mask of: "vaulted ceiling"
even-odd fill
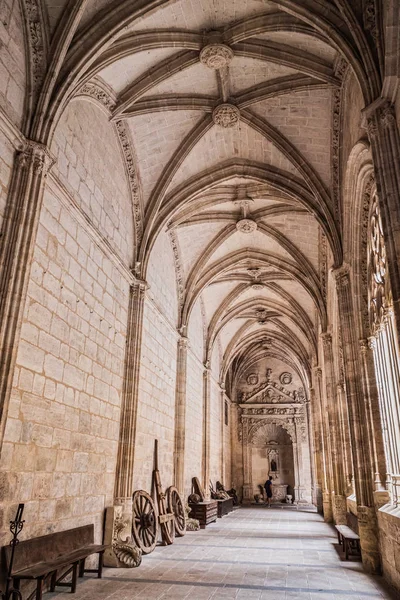
[[[127,3],[111,3],[107,0],[75,2],[73,12],[48,0],[49,31],[55,37],[74,22],[75,36],[63,63],[60,88],[64,99],[82,92],[82,85],[94,84],[109,98],[110,120],[127,127],[133,144],[140,199],[142,230],[137,246],[136,264],[144,277],[148,256],[158,235],[169,235],[173,244],[180,288],[180,329],[190,328],[191,310],[201,297],[207,323],[207,345],[203,360],[208,361],[218,339],[224,355],[222,378],[232,381],[245,364],[260,359],[269,349],[306,375],[316,352],[318,328],[326,328],[325,284],[327,253],[332,252],[332,262],[341,264],[341,246],[333,167],[332,139],[335,134],[335,101],[352,44],[348,23],[339,6],[348,2],[241,0],[215,0],[137,1],[128,13]],[[62,109],[61,93],[53,101],[54,116]]]

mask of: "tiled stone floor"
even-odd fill
[[[366,600],[397,598],[386,589],[382,578],[374,578],[364,573],[360,562],[355,559],[348,561],[341,560],[337,551],[335,531],[314,512],[289,508],[252,507],[239,509],[199,532],[190,532],[168,547],[157,547],[153,553],[143,558],[142,565],[137,569],[105,569],[102,581],[87,577],[79,582],[75,600],[129,600],[139,598],[143,600],[167,599],[172,600],[232,600]],[[56,600],[70,600],[70,594],[58,593],[45,596]]]

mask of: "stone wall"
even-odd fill
[[[21,127],[23,122],[24,114],[24,107],[26,87],[26,75],[25,54],[24,33],[25,29],[20,7],[21,3],[14,0],[4,0],[1,5],[0,34],[0,106],[16,126]]]
[[[380,547],[383,571],[386,578],[395,588],[400,589],[400,510],[387,504],[384,508],[378,511],[378,522],[380,533]]]
[[[173,464],[175,420],[175,398],[177,347],[178,334],[176,328],[178,310],[174,258],[169,238],[165,233],[161,233],[155,242],[150,259],[147,274],[148,289],[146,293],[144,313],[139,386],[134,475],[134,488],[150,491],[153,462],[154,440],[159,439],[159,465],[163,487],[173,485]]]
[[[45,192],[27,297],[1,460],[4,528],[17,502],[25,502],[25,538],[90,522],[95,522],[96,536],[100,540],[104,508],[112,502],[118,441],[129,283],[128,278],[112,261],[95,231],[84,225],[82,216],[55,185]]]
[[[85,99],[79,99],[70,103],[60,119],[51,146],[51,150],[57,160],[54,171],[77,203],[82,209],[99,232],[126,264],[131,266],[133,259],[133,213],[121,152],[115,131],[108,119],[108,115],[98,106]]]
[[[185,461],[185,497],[191,493],[191,485],[192,477],[197,477],[201,481],[203,458],[203,374],[204,368],[202,364],[190,349],[188,353],[187,364],[186,410],[186,422],[185,426],[186,434]]]

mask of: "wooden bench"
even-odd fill
[[[356,516],[351,513],[347,513],[346,516],[347,525],[334,525],[337,531],[338,539],[339,544],[342,545],[345,555],[346,560],[348,560],[350,554],[361,555],[360,540],[358,533],[358,520]]]
[[[27,599],[41,600],[44,589],[45,580],[50,576],[50,591],[54,591],[57,586],[70,587],[73,594],[76,590],[77,578],[87,573],[96,573],[98,578],[102,578],[103,555],[107,545],[94,545],[94,525],[88,525],[35,538],[19,542],[15,548],[15,552],[12,573],[14,589],[20,589],[21,580],[36,580],[36,589]],[[85,562],[87,557],[97,553],[99,556],[97,569],[85,569]],[[7,566],[11,557],[11,547],[4,547]],[[70,573],[72,576],[71,581],[63,581]]]

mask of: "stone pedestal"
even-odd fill
[[[141,564],[142,556],[141,550],[136,546],[131,534],[132,524],[132,515],[125,512],[123,505],[117,505],[106,509],[106,516],[104,538],[104,543],[110,545],[110,548],[105,551],[104,556],[104,566],[111,567],[123,567],[128,568],[137,567]]]
[[[379,550],[378,531],[375,507],[358,506],[357,511],[359,531],[362,559],[363,565],[366,571],[375,574],[381,574],[381,560]]]
[[[328,523],[332,523],[333,521],[333,512],[332,507],[331,494],[328,492],[323,492],[322,495],[323,513],[324,517],[324,521]]]
[[[347,505],[345,496],[337,495],[333,494],[332,498],[333,519],[336,525],[342,524],[345,525],[346,523],[346,519]]]

